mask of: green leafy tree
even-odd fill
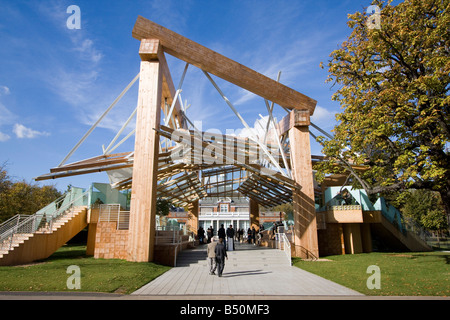
[[[166,199],[161,198],[157,198],[156,205],[157,209],[157,213],[161,216],[166,216],[169,214],[171,206],[171,202]]]
[[[401,211],[404,216],[412,218],[417,223],[424,228],[433,231],[444,231],[448,229],[448,224],[439,193],[426,190],[408,190],[399,197],[403,203]]]
[[[340,103],[343,111],[336,116],[338,123],[334,130],[334,137],[328,141],[322,137],[323,153],[332,161],[321,163],[317,168],[319,172],[318,178],[322,180],[327,173],[349,172],[354,186],[364,188],[368,194],[395,192],[412,188],[438,191],[441,197],[446,214],[450,216],[450,154],[445,148],[450,139],[450,118],[449,97],[450,61],[449,56],[450,44],[449,29],[450,23],[449,0],[407,0],[395,6],[390,1],[373,1],[379,9],[379,28],[370,27],[367,22],[374,18],[372,12],[359,12],[349,15],[348,25],[353,31],[340,48],[332,52],[328,64],[329,76],[328,81],[339,87],[332,98]],[[364,170],[355,170],[355,165],[365,166]]]
[[[35,184],[31,184],[24,181],[20,181],[14,182],[9,176],[6,169],[6,163],[0,167],[0,223],[17,214],[33,214],[48,204],[52,202],[61,196],[61,193],[53,186],[45,186],[41,187]]]

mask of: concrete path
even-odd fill
[[[362,296],[362,294],[298,268],[290,266],[287,258],[283,251],[244,244],[236,244],[236,251],[229,251],[222,277],[210,275],[206,257],[206,245],[200,246],[194,249],[183,251],[178,258],[177,267],[173,268],[156,279],[131,294],[136,296],[201,296],[205,298],[219,296],[280,296],[343,296]]]

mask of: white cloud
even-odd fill
[[[10,111],[0,102],[0,127],[4,125],[10,125],[13,120],[17,117]],[[4,142],[10,139],[11,137],[7,134],[0,131],[0,142]],[[9,88],[8,88],[4,86],[0,86],[0,97],[2,94],[9,94]]]
[[[51,135],[47,132],[42,132],[34,130],[30,128],[28,128],[21,124],[16,123],[14,126],[13,131],[16,135],[18,139],[27,138],[31,139],[40,136],[48,136]]]
[[[102,58],[103,58],[103,54],[95,47],[94,43],[91,39],[87,38],[77,37],[72,37],[72,40],[75,46],[74,50],[80,53],[81,57],[81,58],[94,63],[95,64],[99,63]]]
[[[334,126],[336,123],[335,117],[335,113],[330,111],[327,109],[318,105],[317,105],[315,109],[314,114],[311,118],[311,121],[315,123],[320,123]]]
[[[257,95],[244,89],[241,89],[240,92],[241,96],[234,102],[234,105],[241,105],[246,103],[247,102],[252,100],[253,99],[258,97]]]
[[[1,132],[0,133],[0,142],[4,142],[10,139],[10,136]]]
[[[49,88],[58,96],[76,110],[77,114],[83,114],[80,118],[82,123],[89,122],[92,114],[98,114],[95,101],[104,95],[106,89],[98,86],[97,80],[102,71],[101,64],[104,55],[96,43],[89,28],[84,28],[89,22],[83,12],[83,7],[81,7],[82,23],[81,29],[69,30],[67,27],[66,21],[69,16],[66,12],[68,4],[55,0],[50,0],[44,4],[38,3],[37,8],[42,15],[55,25],[55,29],[61,32],[66,40],[56,44],[45,42],[45,45],[52,46],[52,53],[47,64],[39,69],[39,76],[41,80],[47,83]]]
[[[11,123],[15,117],[15,115],[10,111],[0,102],[0,126],[2,125],[11,124]]]
[[[10,94],[10,89],[6,86],[0,86],[0,96],[2,95],[6,95]]]

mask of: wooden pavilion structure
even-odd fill
[[[176,205],[188,207],[192,214],[198,218],[198,200],[207,196],[239,192],[250,199],[250,214],[252,222],[258,227],[259,205],[269,207],[292,201],[294,210],[294,237],[295,255],[301,257],[319,257],[309,125],[316,106],[315,100],[149,20],[139,16],[132,32],[133,37],[140,41],[139,54],[141,58],[140,72],[130,85],[139,78],[138,106],[134,113],[136,120],[134,152],[112,154],[114,140],[104,151],[102,155],[69,164],[64,163],[79,145],[74,148],[58,167],[51,169],[49,174],[42,175],[35,180],[41,180],[104,171],[114,177],[113,188],[131,188],[131,206],[127,253],[127,261],[153,261],[156,218],[156,201],[158,197],[166,198]],[[221,91],[210,76],[212,74],[264,98],[269,115],[267,130],[272,132],[273,139],[243,138],[199,132],[188,118],[180,96],[181,88],[175,89],[164,54],[169,54],[186,62],[185,73],[189,64],[200,68],[216,88],[244,125],[248,126],[238,112]],[[271,114],[275,103],[286,110],[287,115],[276,124]]]

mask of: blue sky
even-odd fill
[[[6,161],[10,176],[31,182],[33,177],[46,173],[58,164],[139,71],[139,42],[130,35],[138,14],[145,17],[272,78],[280,71],[282,83],[317,100],[318,104],[312,121],[330,132],[335,124],[334,115],[341,107],[330,99],[336,89],[325,83],[327,72],[319,67],[320,62],[327,63],[330,53],[346,40],[351,31],[346,24],[348,14],[363,10],[370,5],[370,0],[333,1],[227,0],[80,1],[70,0],[38,1],[0,0],[0,164]],[[203,129],[241,129],[242,125],[199,69],[191,66],[184,81],[182,96],[191,106],[188,111],[189,119],[203,121]],[[99,155],[102,144],[107,145],[137,105],[137,83],[127,93],[108,116],[69,160],[71,162]],[[215,78],[220,87],[250,125],[267,113],[263,99],[231,84]],[[69,184],[87,188],[91,182],[108,182],[106,172],[84,176],[63,178],[39,183],[54,184],[61,191]],[[66,12],[70,5],[80,6],[81,29],[68,29],[66,20],[72,15]],[[167,55],[174,84],[178,85],[185,63]],[[131,138],[116,152],[133,150],[134,138]],[[276,105],[275,116],[280,120],[286,113]],[[312,141],[312,154],[320,154],[320,147]]]

